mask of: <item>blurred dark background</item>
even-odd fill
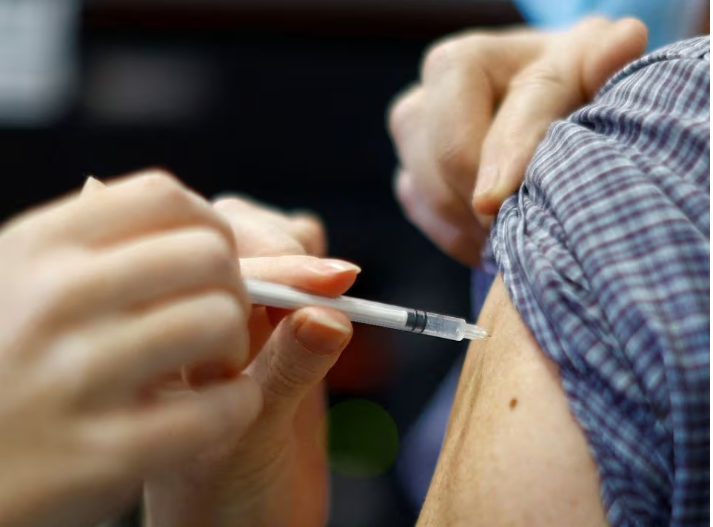
[[[469,317],[469,271],[440,253],[404,219],[390,189],[395,159],[385,127],[385,111],[391,99],[418,77],[419,62],[425,47],[440,36],[467,28],[518,23],[521,17],[507,0],[269,0],[97,0],[83,3],[66,0],[29,0],[14,2],[0,0],[0,24],[5,42],[0,59],[0,169],[3,183],[0,200],[0,218],[80,186],[89,173],[104,178],[150,166],[166,167],[206,196],[233,189],[287,209],[300,208],[318,212],[328,227],[331,254],[357,263],[364,269],[351,295]],[[353,343],[329,377],[330,404],[359,397],[379,404],[392,418],[400,437],[404,437],[443,377],[464,351],[465,344],[359,326]],[[405,496],[393,466],[369,477],[334,473],[330,526],[413,526],[418,510]]]

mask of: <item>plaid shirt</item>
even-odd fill
[[[710,37],[702,37],[667,46],[629,65],[606,84],[593,103],[574,113],[569,119],[553,124],[529,167],[521,191],[503,204],[491,236],[492,250],[512,300],[544,352],[559,366],[562,383],[571,409],[585,433],[600,474],[602,500],[612,526],[709,525],[710,268]]]

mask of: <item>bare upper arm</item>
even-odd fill
[[[600,499],[597,471],[588,449],[583,433],[570,413],[559,379],[557,368],[542,352],[510,301],[502,281],[498,276],[487,299],[478,323],[491,331],[491,338],[471,343],[461,376],[446,437],[434,477],[418,524],[432,526],[453,525],[606,526],[605,515]]]

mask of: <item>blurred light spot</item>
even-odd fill
[[[0,0],[0,121],[3,125],[40,126],[51,124],[64,116],[71,104],[77,86],[77,72],[74,47],[76,30],[81,4],[76,0],[24,0],[18,1]]]
[[[362,394],[375,392],[391,384],[395,375],[394,350],[397,346],[391,344],[395,331],[377,327],[355,324],[354,333],[351,341],[327,376],[327,383],[331,392],[344,392],[353,394],[358,393]]]
[[[89,68],[85,107],[91,120],[104,123],[142,125],[175,124],[195,119],[200,116],[213,93],[214,76],[209,65],[188,54],[127,49],[119,51],[106,51],[96,54]]]
[[[389,414],[378,404],[362,399],[350,399],[332,407],[328,414],[329,457],[331,469],[338,474],[355,477],[369,477],[376,476],[384,472],[394,463],[399,447],[399,440],[397,426]]]

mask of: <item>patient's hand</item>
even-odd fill
[[[505,199],[519,188],[526,167],[549,125],[590,100],[608,77],[645,50],[646,30],[642,23],[632,19],[624,19],[614,23],[596,17],[583,22],[564,33],[547,33],[524,29],[495,32],[475,31],[449,38],[433,47],[424,59],[421,82],[398,97],[389,110],[389,127],[401,164],[397,173],[396,192],[407,216],[425,235],[445,252],[467,265],[477,264],[490,220]]]
[[[227,437],[192,463],[147,483],[145,488],[148,520],[152,527],[260,525],[324,525],[326,517],[328,483],[323,434],[323,389],[321,381],[351,337],[351,324],[343,314],[322,308],[303,308],[291,314],[273,308],[255,307],[250,321],[252,350],[257,356],[247,372],[261,384],[265,407],[246,437]],[[354,283],[358,268],[345,262],[316,258],[325,252],[325,239],[319,222],[308,216],[287,216],[241,199],[229,199],[216,202],[216,207],[232,225],[239,246],[243,276],[284,283],[328,295],[340,295]]]

